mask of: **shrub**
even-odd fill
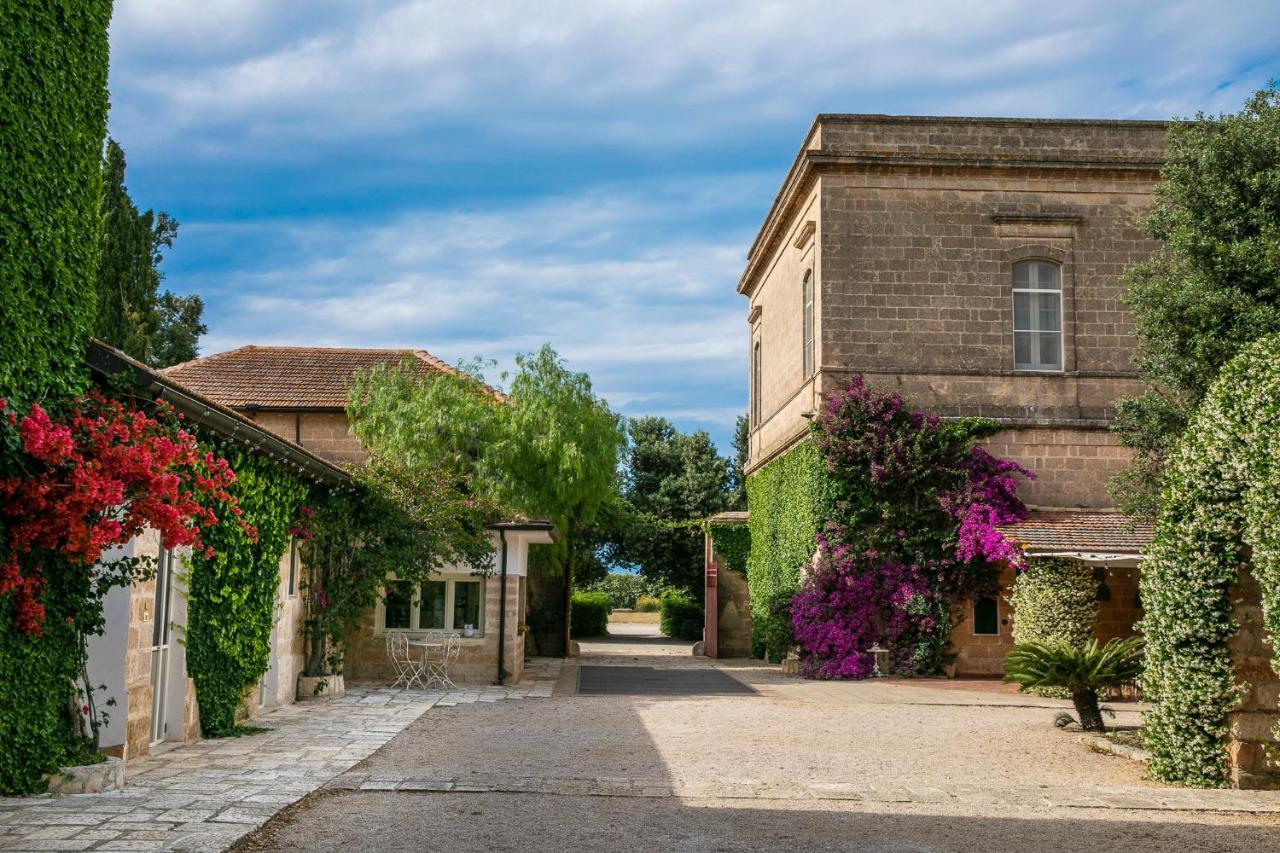
[[[1066,689],[1072,699],[1082,729],[1089,731],[1103,731],[1104,727],[1098,701],[1098,692],[1136,678],[1141,672],[1142,639],[1137,637],[1114,639],[1101,648],[1095,639],[1082,646],[1061,642],[1052,644],[1033,642],[1019,644],[1006,656],[1004,680],[1027,688],[1054,687]]]
[[[640,575],[627,574],[619,572],[611,572],[601,579],[585,587],[584,591],[604,593],[609,597],[612,609],[631,609],[636,607],[637,599],[642,596],[654,597],[659,593],[659,585],[655,581]]]
[[[660,629],[665,635],[674,639],[689,640],[699,640],[703,639],[704,614],[702,605],[685,592],[674,590],[666,590],[660,598]]]
[[[1034,642],[1050,644],[1068,643],[1074,646],[1083,646],[1091,639],[1098,609],[1097,588],[1092,569],[1078,561],[1048,558],[1038,558],[1030,561],[1027,569],[1017,575],[1008,599],[1014,610],[1012,636],[1015,644]],[[1063,688],[1034,687],[1026,690],[1030,693],[1058,698],[1070,698]]]
[[[660,611],[660,602],[657,597],[649,595],[642,595],[636,598],[634,609],[638,612],[652,613]]]
[[[612,610],[608,594],[600,592],[588,592],[578,591],[573,594],[571,600],[571,637],[593,637],[607,634],[608,618]]]

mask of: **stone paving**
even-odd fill
[[[569,777],[470,774],[444,778],[382,772],[349,771],[325,785],[328,790],[462,793],[530,793],[567,796],[673,798],[682,800],[823,801],[859,801],[869,803],[961,804],[978,807],[999,806],[1160,811],[1280,814],[1280,795],[1274,792],[1164,788],[1150,788],[1137,793],[1131,788],[1058,789],[1047,787],[1029,789],[972,784],[950,784],[945,787],[912,785],[882,786],[860,782],[792,780],[784,782],[731,778],[684,780],[667,778]]]
[[[269,730],[233,739],[210,739],[178,747],[128,765],[124,791],[62,797],[0,798],[0,851],[222,851],[285,808],[361,762],[431,708],[551,696],[560,661],[536,661],[519,685],[422,692],[355,687],[340,698],[282,706],[254,722]]]

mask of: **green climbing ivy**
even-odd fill
[[[750,527],[746,524],[719,523],[708,521],[705,528],[711,537],[715,551],[722,558],[729,569],[746,575],[751,548]]]
[[[1067,643],[1077,647],[1083,647],[1092,637],[1098,610],[1097,585],[1090,567],[1078,561],[1058,558],[1034,558],[1016,577],[1008,598],[1014,613],[1012,637],[1015,644],[1034,643],[1054,644]],[[1047,687],[1024,688],[1027,693],[1058,698],[1070,698],[1069,691],[1063,688]]]
[[[232,490],[243,513],[243,519],[256,530],[256,542],[229,513],[219,517],[219,522],[204,535],[204,541],[216,552],[208,560],[201,554],[191,555],[186,642],[186,668],[194,680],[203,734],[212,737],[234,735],[239,731],[237,714],[248,692],[268,670],[270,633],[274,622],[280,560],[288,546],[290,525],[309,494],[306,483],[276,462],[230,442],[215,443],[215,452],[227,459],[237,478]]]
[[[1216,788],[1228,779],[1227,716],[1240,700],[1229,645],[1234,633],[1232,591],[1246,563],[1262,591],[1263,624],[1272,637],[1280,637],[1280,457],[1280,335],[1269,335],[1248,346],[1224,368],[1197,411],[1169,461],[1154,540],[1139,582],[1146,615],[1139,626],[1146,637],[1146,660],[1141,686],[1152,707],[1144,720],[1144,738],[1151,755],[1149,771],[1163,781]]]
[[[812,440],[805,440],[750,475],[747,480],[748,505],[750,509],[748,532],[750,548],[746,563],[751,602],[753,655],[776,659],[788,649],[769,647],[790,638],[789,617],[785,607],[777,606],[793,593],[799,583],[802,567],[808,563],[816,549],[816,538],[825,517],[832,486],[819,452]]]

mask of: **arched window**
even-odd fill
[[[814,313],[814,286],[812,270],[805,270],[802,286],[803,316],[803,375],[805,379],[813,375],[815,362],[814,341],[815,328]]]
[[[1018,262],[1013,265],[1014,335],[1014,369],[1040,371],[1059,371],[1063,369],[1061,269],[1059,265],[1050,261],[1037,259]]]

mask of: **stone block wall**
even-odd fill
[[[719,554],[712,554],[716,565],[717,641],[717,658],[742,658],[752,656],[752,624],[747,580],[743,574],[729,568]]]
[[[350,431],[346,414],[342,412],[325,411],[254,411],[246,414],[265,429],[296,443],[325,459],[336,464],[359,464],[367,458],[367,453],[358,440]]]
[[[1022,482],[1018,495],[1030,506],[1073,508],[1104,508],[1113,505],[1106,485],[1111,477],[1125,467],[1131,458],[1131,451],[1120,444],[1118,436],[1109,430],[1062,427],[1006,429],[982,442],[993,455],[1013,459],[1036,474],[1036,479]]]
[[[1273,667],[1275,652],[1274,640],[1263,627],[1260,587],[1247,568],[1242,568],[1234,591],[1235,603],[1233,617],[1239,627],[1230,644],[1237,680],[1244,686],[1238,708],[1229,715],[1228,753],[1231,764],[1231,782],[1235,787],[1253,789],[1280,789],[1280,745],[1275,736],[1276,727],[1280,725],[1280,677]]]

